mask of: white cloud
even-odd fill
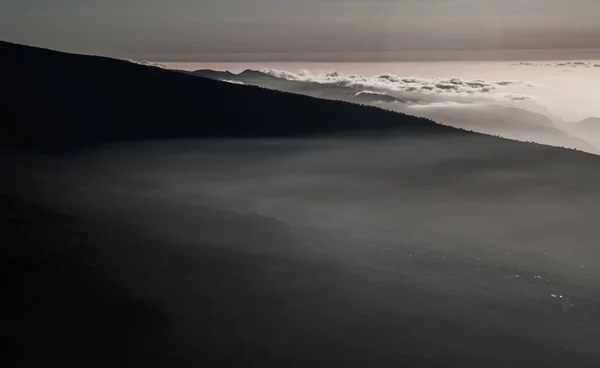
[[[130,59],[122,59],[125,61],[140,65],[155,67],[163,69],[169,69],[169,67],[167,65],[160,63],[142,60],[143,61],[138,61]]]
[[[446,101],[444,102],[436,102],[427,104],[415,105],[410,107],[413,109],[419,109],[440,108],[461,108],[467,106],[471,106],[471,104],[451,101]]]
[[[504,87],[517,84],[531,86],[525,82],[519,81],[505,80],[501,81],[465,80],[458,78],[447,78],[433,79],[410,77],[402,77],[392,74],[385,74],[370,76],[366,76],[351,74],[346,75],[336,71],[318,74],[305,70],[295,73],[272,69],[263,69],[262,72],[272,76],[293,81],[308,82],[351,88],[375,90],[390,92],[402,92],[435,95],[472,97],[476,96],[514,100],[522,100],[531,99],[530,96],[510,94],[503,91]]]
[[[547,67],[570,68],[581,68],[600,67],[600,64],[595,64],[591,61],[562,61],[539,63],[541,62],[521,62],[510,64],[513,66],[524,66]]]
[[[531,98],[533,97],[521,95],[508,93],[504,95],[504,97],[510,100],[517,101],[521,101],[533,99]]]
[[[359,96],[364,94],[371,95],[385,95],[385,93],[381,92],[380,92],[365,90],[366,91],[362,91],[355,94],[355,96]]]
[[[229,79],[221,79],[221,81],[233,84],[244,85],[246,84],[241,81]]]

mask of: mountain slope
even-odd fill
[[[0,67],[3,84],[3,114],[11,124],[2,136],[4,141],[20,144],[43,144],[48,145],[139,139],[181,137],[281,137],[314,135],[347,131],[392,129],[439,132],[456,131],[424,119],[339,102],[323,101],[317,99],[188,76],[184,74],[107,58],[69,54],[8,43],[0,41]]]

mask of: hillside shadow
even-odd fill
[[[35,366],[41,363],[59,366],[104,367],[111,365],[116,361],[142,366],[166,358],[156,350],[163,335],[170,329],[166,318],[162,313],[144,302],[133,298],[123,287],[99,270],[85,262],[85,241],[78,232],[81,225],[77,220],[34,206],[3,198],[0,203],[4,240],[0,248],[2,309],[0,324],[3,344],[1,355],[2,366]]]

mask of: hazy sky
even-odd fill
[[[379,58],[392,59],[400,53],[435,59],[453,58],[457,50],[498,50],[531,48],[540,49],[565,49],[600,48],[600,0],[264,0],[0,0],[0,39],[55,48],[70,51],[159,60],[257,60],[284,59],[305,60],[338,58],[342,60],[360,59],[362,55],[375,55]],[[564,51],[565,59],[571,53]]]

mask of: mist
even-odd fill
[[[292,229],[311,229],[325,232],[334,231],[356,241],[377,238],[396,239],[396,243],[432,242],[443,251],[472,256],[513,251],[534,256],[546,253],[548,259],[573,261],[575,271],[598,251],[593,245],[598,232],[592,224],[598,199],[586,194],[594,188],[596,176],[591,175],[586,182],[569,185],[578,171],[570,167],[568,160],[554,160],[551,154],[534,156],[526,149],[516,149],[507,156],[471,143],[468,138],[450,137],[435,139],[393,138],[381,140],[360,139],[243,142],[239,141],[213,142],[180,141],[121,146],[89,151],[76,158],[50,157],[33,157],[19,165],[19,172],[26,172],[31,183],[43,183],[42,200],[99,211],[121,209],[127,212],[143,201],[155,201],[192,210],[193,206],[212,206],[226,210],[271,218]],[[579,234],[581,242],[572,246],[569,254],[558,254],[574,231]],[[173,234],[184,239],[196,231],[183,227]],[[549,231],[527,234],[531,230],[542,226]],[[530,166],[534,162],[539,169],[537,175]],[[521,257],[514,254],[512,262],[520,262]],[[179,226],[175,220],[168,220],[175,229]],[[111,157],[121,157],[117,163]],[[587,269],[596,269],[591,263]]]
[[[177,349],[190,357],[217,352],[237,341],[253,341],[252,349],[271,342],[266,325],[290,326],[285,335],[309,362],[321,356],[323,339],[334,342],[327,351],[334,354],[361,347],[353,359],[369,359],[375,354],[383,366],[394,366],[397,357],[390,351],[403,351],[414,362],[431,362],[432,351],[441,358],[459,355],[483,363],[501,345],[512,350],[506,361],[528,361],[544,356],[558,364],[582,364],[597,353],[600,327],[594,318],[600,304],[595,286],[600,278],[597,215],[600,199],[596,194],[600,181],[595,156],[518,143],[509,151],[504,142],[448,134],[443,136],[374,138],[370,137],[286,140],[181,140],[117,144],[81,150],[76,154],[24,154],[13,157],[1,193],[36,203],[94,225],[93,231],[117,243],[137,238],[144,251],[87,259],[90,265],[108,261],[124,288],[144,300],[169,301],[170,324],[184,333]],[[179,272],[168,262],[199,253],[202,261],[194,264],[194,273],[204,274],[202,283],[189,286],[201,296],[228,302],[219,308],[242,303],[261,325],[261,329],[237,330],[236,335],[223,335],[222,320],[216,317],[207,325],[197,311],[196,293],[180,290]],[[197,320],[217,337],[209,344],[195,335],[184,335]],[[549,349],[542,343],[546,335],[560,337]],[[348,320],[360,334],[344,333]],[[302,331],[319,334],[307,340]],[[95,246],[88,245],[82,251],[89,254]],[[230,271],[218,273],[217,263]],[[235,299],[244,294],[248,300]]]

